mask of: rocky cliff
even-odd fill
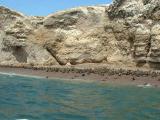
[[[55,13],[56,14],[51,14],[45,17],[30,16],[26,16],[20,13],[11,10],[0,5],[0,57],[0,65],[30,65],[35,66],[42,65],[46,66],[59,65],[73,65],[87,63],[100,63],[125,67],[137,67],[159,69],[160,67],[160,0],[114,0],[111,5],[81,7]]]

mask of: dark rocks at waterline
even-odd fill
[[[86,74],[82,74],[83,78],[85,75]]]
[[[133,78],[130,80],[135,81],[136,80],[135,77],[131,77]]]

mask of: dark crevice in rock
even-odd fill
[[[66,64],[60,61],[53,52],[53,51],[46,47],[46,49],[52,56],[59,64],[60,65],[66,65]]]
[[[134,52],[134,36],[133,35],[129,37],[128,41],[130,44],[130,52],[133,58]]]
[[[16,47],[12,48],[13,52],[12,53],[15,57],[18,62],[23,63],[27,63],[27,60],[28,54],[24,48],[20,47]]]
[[[146,63],[145,59],[144,61],[140,61],[136,62],[136,66],[139,67],[143,67]]]
[[[147,46],[147,56],[145,57],[149,57],[149,54],[151,50],[151,40],[152,36],[150,36]]]
[[[145,5],[150,3],[152,0],[143,0],[143,4]]]
[[[148,62],[150,68],[154,69],[155,70],[160,70],[160,63],[158,62]]]

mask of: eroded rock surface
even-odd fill
[[[159,42],[157,41],[160,41],[159,36],[159,21],[160,13],[159,15],[160,9],[160,1],[158,0],[115,0],[113,4],[109,6],[109,9],[105,11],[107,12],[109,16],[110,20],[122,27],[120,28],[122,29],[126,29],[126,31],[123,31],[123,30],[115,35],[120,34],[124,36],[127,36],[127,38],[121,40],[124,42],[124,40],[129,41],[130,43],[127,48],[129,49],[129,47],[131,48],[131,52],[128,54],[132,54],[132,57],[135,63],[142,66],[147,65],[154,68],[159,66],[160,61],[159,57]],[[112,26],[113,30],[118,29],[113,27]],[[118,21],[124,21],[122,22],[116,22]]]
[[[0,60],[0,64],[18,64],[41,65],[73,65],[87,63],[95,63],[112,64],[121,66],[140,67],[144,67],[158,69],[160,61],[160,4],[159,0],[114,0],[111,5],[81,7],[55,13],[56,14],[51,14],[45,17],[32,17],[26,16],[20,13],[15,12],[9,9],[4,7],[0,7],[0,50],[0,55],[2,56]]]

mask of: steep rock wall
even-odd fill
[[[0,64],[19,64],[42,65],[67,65],[71,64],[73,65],[87,63],[96,63],[111,64],[118,65],[123,67],[127,66],[134,67],[145,67],[150,68],[159,69],[160,57],[160,4],[159,0],[114,0],[113,4],[104,6],[93,6],[74,8],[69,10],[58,12],[54,14],[51,14],[45,17],[32,17],[26,16],[20,13],[15,12],[4,7],[0,7],[0,44],[0,55],[2,56],[0,60]]]
[[[160,61],[159,56],[160,49],[159,44],[160,39],[159,36],[159,25],[160,13],[159,15],[160,9],[160,1],[158,0],[115,0],[114,2],[109,8],[106,12],[109,16],[110,20],[122,27],[120,28],[122,29],[126,29],[126,31],[123,31],[123,30],[118,33],[116,33],[116,36],[120,34],[123,36],[128,36],[127,38],[122,40],[123,41],[125,40],[130,42],[131,49],[131,53],[134,61],[139,65],[139,64],[144,65],[149,65],[149,66],[154,68],[159,66]],[[118,28],[113,28],[114,31]],[[117,21],[121,21],[122,22],[117,22]]]

